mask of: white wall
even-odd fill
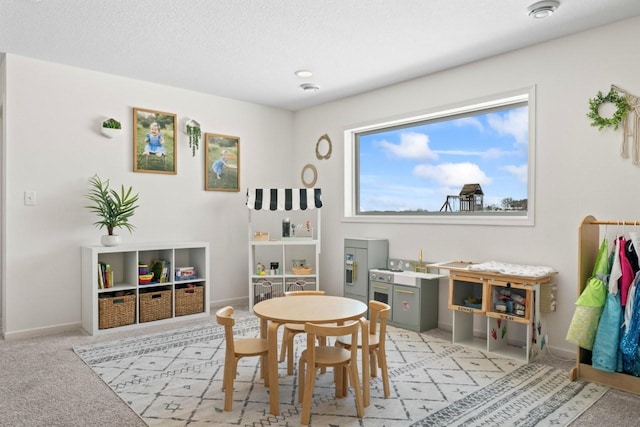
[[[221,301],[247,296],[247,211],[245,204],[247,187],[289,185],[289,173],[273,161],[289,157],[294,116],[291,112],[160,85],[6,54],[5,148],[6,228],[3,238],[6,246],[5,299],[3,330],[7,336],[36,329],[70,326],[80,323],[81,246],[98,244],[103,231],[91,225],[96,219],[84,206],[89,177],[96,173],[116,186],[131,185],[140,195],[140,206],[133,220],[136,229],[133,234],[121,230],[125,242],[201,240],[211,242],[211,299]],[[132,173],[132,111],[134,107],[176,113],[180,127],[188,117],[201,122],[203,131],[240,136],[240,192],[204,192],[204,152],[202,147],[193,158],[182,130],[177,131],[177,175]],[[99,133],[99,122],[109,116],[122,121],[124,134],[120,139],[107,139]],[[23,192],[28,189],[37,191],[37,206],[23,206]]]
[[[600,90],[606,93],[612,83],[640,96],[640,58],[637,54],[637,41],[640,34],[640,17],[496,57],[440,73],[296,113],[294,135],[297,164],[293,171],[299,171],[304,163],[311,162],[318,168],[318,187],[323,188],[323,250],[321,256],[321,286],[330,293],[342,293],[343,238],[348,237],[382,237],[390,240],[390,253],[393,257],[417,259],[419,248],[423,249],[425,259],[431,261],[462,260],[479,262],[491,260],[551,266],[558,270],[559,298],[558,311],[547,316],[550,325],[548,333],[551,347],[573,352],[576,348],[564,340],[577,295],[577,228],[584,216],[591,214],[600,219],[637,219],[640,213],[640,198],[636,195],[640,176],[640,168],[618,154],[622,133],[609,130],[601,132],[591,126],[587,117],[588,101]],[[343,130],[353,125],[436,108],[528,86],[537,85],[535,227],[477,226],[355,224],[341,221]],[[319,161],[314,158],[315,139],[327,132],[334,142],[332,159]],[[450,328],[451,314],[446,308],[447,286],[441,283],[439,325]]]
[[[640,62],[635,44],[640,34],[640,18],[633,19],[293,114],[276,109],[29,59],[9,54],[6,59],[5,148],[5,306],[3,330],[9,333],[80,323],[80,246],[98,244],[101,232],[91,225],[94,219],[84,207],[87,178],[96,172],[114,183],[130,185],[140,192],[142,205],[135,218],[136,233],[124,233],[125,241],[202,240],[211,241],[212,299],[217,302],[247,295],[247,218],[243,193],[204,192],[202,151],[192,159],[184,133],[179,133],[178,175],[132,173],[131,108],[137,107],[177,113],[179,118],[196,118],[205,131],[241,136],[241,187],[301,187],[300,171],[307,162],[318,167],[318,187],[323,188],[321,287],[331,294],[342,294],[344,237],[388,237],[392,256],[415,259],[421,247],[426,260],[499,261],[553,266],[559,271],[559,312],[548,315],[550,346],[573,352],[575,347],[564,340],[577,295],[577,226],[588,213],[600,219],[635,219],[640,211],[640,199],[635,195],[640,169],[619,156],[620,132],[592,129],[586,116],[588,99],[613,83],[640,95]],[[349,126],[378,119],[422,111],[531,85],[537,85],[536,162],[536,223],[534,227],[353,224],[342,221],[342,131]],[[122,119],[126,137],[111,141],[99,135],[98,122],[107,115]],[[333,154],[330,160],[317,160],[314,152],[317,139],[327,132],[333,141]],[[452,317],[446,308],[446,285],[440,285],[440,325],[447,327]],[[23,190],[37,190],[38,206],[23,206]]]
[[[5,218],[4,185],[5,153],[4,148],[5,146],[4,141],[5,137],[4,130],[4,115],[5,93],[5,78],[6,74],[5,59],[5,55],[0,55],[0,235],[6,235],[6,230],[4,218]],[[4,263],[5,259],[3,255],[4,251],[4,239],[0,238],[0,321],[0,326],[5,323],[5,312],[3,309],[5,298],[5,268]]]

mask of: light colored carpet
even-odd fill
[[[312,425],[351,426],[499,426],[567,425],[593,404],[607,391],[606,387],[580,381],[570,382],[566,371],[537,363],[525,364],[521,362],[488,354],[424,334],[389,327],[387,350],[392,396],[384,400],[380,379],[372,379],[371,406],[365,409],[365,419],[356,418],[353,396],[335,400],[331,373],[318,376],[312,407]],[[297,375],[287,376],[285,364],[280,364],[280,379],[281,413],[277,418],[268,414],[268,392],[259,378],[257,358],[242,359],[234,389],[234,407],[232,412],[222,412],[224,395],[221,386],[224,357],[224,335],[217,325],[207,324],[93,345],[75,346],[73,350],[149,425],[175,426],[192,425],[259,425],[286,426],[299,425],[300,407],[297,403]],[[247,313],[238,312],[236,336],[257,336],[258,320]],[[300,335],[295,347],[297,353],[303,349],[303,339]]]

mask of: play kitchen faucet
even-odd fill
[[[414,272],[420,272],[427,273],[427,266],[423,265],[423,257],[422,248],[420,248],[418,259],[418,263],[414,265]]]

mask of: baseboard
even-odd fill
[[[3,332],[3,337],[5,340],[24,339],[42,336],[55,335],[71,331],[76,331],[81,328],[81,322],[76,322],[72,323],[41,328],[28,329],[10,332]]]
[[[230,305],[233,306],[248,306],[249,297],[241,297],[225,299],[221,300],[215,300],[210,302],[210,306],[212,313],[216,309]]]
[[[553,357],[569,360],[573,360],[577,361],[577,355],[576,351],[571,351],[564,349],[556,347],[551,346],[547,346],[548,349],[550,353]]]
[[[24,339],[42,336],[54,335],[71,331],[76,331],[83,328],[81,322],[72,323],[47,327],[21,330],[9,332],[3,331],[0,333],[0,337],[6,340],[15,340]],[[222,307],[227,305],[238,306],[248,306],[248,297],[240,297],[228,299],[211,301],[210,308]]]

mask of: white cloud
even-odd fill
[[[528,140],[528,108],[524,107],[509,111],[504,117],[497,113],[490,114],[486,117],[491,128],[501,135],[512,135],[515,139],[517,143],[523,144],[527,144]]]
[[[460,118],[453,121],[453,124],[459,127],[468,126],[474,127],[481,132],[485,130],[481,122],[475,117],[462,117],[464,118]]]
[[[381,141],[377,144],[388,153],[396,157],[416,159],[430,159],[434,160],[438,158],[438,155],[429,148],[429,139],[427,135],[413,132],[409,132],[400,134],[400,143],[396,144],[386,141]]]
[[[527,183],[528,177],[528,167],[525,163],[524,165],[518,166],[510,165],[502,167],[501,170],[507,171],[515,176],[520,182]]]
[[[502,157],[511,154],[503,150],[496,148],[488,148],[482,155],[483,158],[488,159],[493,159]]]
[[[424,164],[416,166],[413,171],[414,175],[418,177],[435,181],[442,185],[457,188],[469,183],[490,184],[492,181],[480,168],[477,164],[466,162],[464,163],[447,163],[436,165],[428,165]]]
[[[498,158],[513,154],[513,152],[509,152],[502,150],[498,148],[490,148],[484,151],[458,150],[434,150],[435,153],[440,154],[462,156],[476,156],[487,159]]]

